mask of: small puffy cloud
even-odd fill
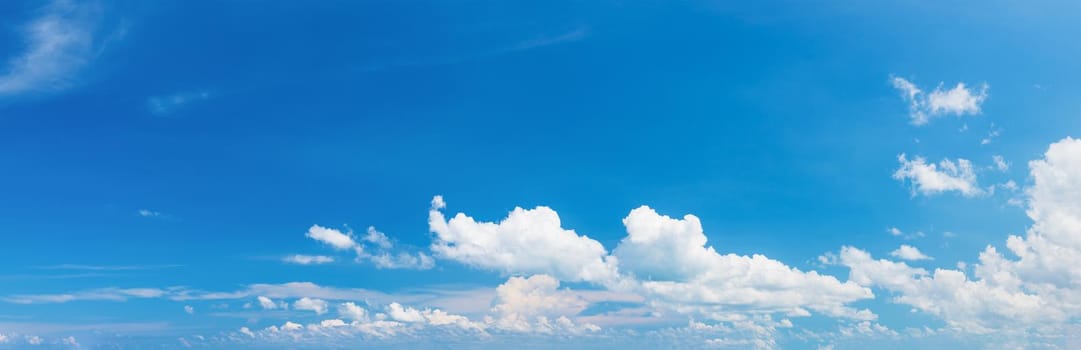
[[[424,324],[434,326],[456,326],[462,329],[479,331],[483,332],[486,327],[483,323],[474,322],[463,316],[451,314],[438,309],[426,309],[422,310],[404,306],[395,302],[387,306],[386,310],[386,314],[391,320],[411,324]]]
[[[8,342],[9,340],[8,336],[4,335],[5,334],[0,333],[0,344],[3,344]]]
[[[890,255],[897,258],[905,260],[913,261],[922,260],[932,260],[932,258],[924,254],[918,249],[912,246],[908,245],[901,245],[899,248],[891,252]]]
[[[334,262],[334,258],[329,256],[317,255],[299,255],[295,255],[287,256],[281,260],[286,263],[303,265],[318,264],[324,264]]]
[[[27,343],[31,345],[40,345],[44,343],[44,339],[38,336],[34,335],[32,336],[28,336],[26,339]]]
[[[271,310],[276,309],[280,306],[270,298],[263,296],[257,296],[257,300],[261,308],[267,310]]]
[[[896,227],[891,227],[887,229],[887,232],[894,236],[899,236],[903,235],[903,231],[902,231]]]
[[[376,230],[374,226],[370,226],[367,231],[367,234],[363,237],[364,241],[374,244],[379,247],[386,249],[391,248],[392,244],[389,238],[383,233],[377,230]]]
[[[359,306],[352,302],[347,302],[339,305],[338,310],[339,316],[346,319],[354,321],[364,322],[368,321],[369,318],[367,310]]]
[[[190,315],[195,313],[194,307],[193,307],[189,305],[185,305],[184,308],[185,313],[190,314]]]
[[[255,336],[254,332],[253,332],[247,327],[241,327],[239,330],[240,333],[248,336],[252,338],[256,337]]]
[[[144,217],[160,217],[164,215],[160,212],[154,211],[147,209],[141,209],[137,211],[138,215]]]
[[[909,181],[912,186],[912,195],[921,194],[927,196],[955,190],[968,198],[986,193],[978,186],[976,175],[973,169],[971,162],[965,159],[959,159],[955,161],[944,159],[938,163],[928,163],[924,157],[916,157],[909,161],[905,154],[901,154],[897,157],[902,166],[895,171],[892,177],[900,182]]]
[[[891,81],[892,85],[902,93],[902,97],[910,104],[909,110],[912,125],[923,125],[928,123],[932,117],[944,115],[976,115],[981,113],[981,105],[988,96],[987,92],[989,88],[987,84],[983,84],[977,89],[971,89],[964,83],[959,83],[951,89],[944,90],[941,84],[928,94],[910,81],[900,77],[892,76]]]
[[[327,312],[328,307],[328,303],[324,300],[305,297],[297,300],[293,303],[293,308],[297,310],[306,310],[315,312],[317,314],[321,315]]]
[[[550,208],[542,206],[530,209],[515,208],[502,222],[479,222],[461,212],[448,221],[440,209],[446,206],[441,197],[436,197],[433,201],[433,208],[429,213],[429,226],[435,237],[430,249],[439,257],[452,260],[478,268],[498,271],[503,273],[546,274],[568,281],[601,281],[615,279],[614,262],[606,259],[607,251],[600,243],[586,236],[578,235],[575,231],[562,228],[558,214]]]
[[[353,248],[356,244],[350,234],[347,234],[335,229],[323,227],[318,225],[313,225],[307,232],[306,236],[317,241],[327,244],[338,250],[344,250]]]
[[[287,321],[279,328],[283,331],[297,331],[303,329],[303,325],[289,321]]]

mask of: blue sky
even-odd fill
[[[1072,348],[1081,343],[1081,144],[1077,75],[1076,4],[1053,2],[754,2],[570,2],[392,1],[293,3],[158,1],[160,2],[60,1],[0,2],[0,254],[0,348],[230,348],[763,348],[767,349]]]

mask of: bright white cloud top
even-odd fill
[[[971,89],[964,83],[958,83],[954,88],[943,90],[942,83],[929,93],[924,91],[911,82],[903,78],[894,76],[891,80],[893,86],[901,92],[906,101],[910,102],[910,118],[913,125],[924,125],[930,122],[931,118],[944,115],[954,115],[958,116],[971,115],[977,115],[981,113],[981,105],[988,97],[989,85],[983,84],[977,89]]]
[[[1081,349],[1081,148],[1076,59],[1077,5],[1015,3],[1005,6],[907,2],[725,3],[570,1],[489,4],[474,2],[281,2],[261,7],[242,2],[137,2],[110,0],[0,1],[0,225],[0,349],[786,349]]]
[[[955,191],[965,196],[971,197],[983,194],[984,190],[979,187],[976,174],[970,161],[963,159],[952,160],[944,159],[938,163],[928,163],[926,159],[918,156],[909,161],[905,154],[899,154],[898,159],[902,166],[893,173],[893,178],[900,181],[909,181],[912,186],[912,194],[934,195],[946,192]]]

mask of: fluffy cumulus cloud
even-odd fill
[[[903,244],[897,249],[891,252],[890,255],[896,258],[913,261],[922,260],[931,260],[932,258],[928,256],[921,252],[918,248],[908,245]]]
[[[354,248],[357,245],[351,234],[344,233],[336,229],[328,228],[317,225],[312,225],[306,234],[307,237],[326,244],[337,250],[345,250]]]
[[[893,178],[902,182],[907,181],[911,183],[911,190],[913,195],[920,194],[927,196],[953,191],[969,197],[981,195],[986,192],[978,186],[976,175],[971,162],[965,159],[959,159],[955,161],[948,159],[944,159],[938,163],[928,163],[926,159],[918,156],[910,161],[904,153],[897,157],[901,165],[893,174]]]
[[[849,247],[842,248],[838,262],[850,268],[850,279],[860,284],[882,288],[896,295],[894,300],[943,319],[949,327],[969,333],[1039,337],[1042,341],[1061,342],[1063,335],[1069,333],[1070,322],[1081,317],[1081,140],[1067,138],[1051,145],[1042,159],[1030,162],[1029,167],[1034,183],[1027,191],[1029,205],[1027,213],[1033,222],[1024,236],[1009,236],[1005,245],[1010,254],[1005,254],[994,246],[987,246],[972,267],[972,276],[960,270],[938,269],[932,272],[909,266],[905,263],[873,258],[866,251]]]
[[[257,296],[257,300],[261,308],[267,310],[279,309],[279,304],[267,297],[263,296]],[[285,306],[284,304],[280,306]]]
[[[558,331],[577,333],[587,331],[595,331],[600,328],[591,324],[577,324],[570,318],[579,313],[589,305],[588,301],[576,294],[567,290],[559,290],[560,281],[548,275],[535,275],[527,278],[512,277],[497,288],[497,301],[491,312],[497,316],[488,318],[488,322],[501,329],[522,332],[533,332],[550,333]]]
[[[623,221],[629,233],[609,255],[599,242],[561,227],[558,214],[550,208],[540,207],[530,210],[515,208],[501,223],[479,222],[461,212],[448,221],[438,206],[430,211],[430,228],[437,236],[432,248],[439,257],[455,260],[476,267],[511,274],[544,274],[564,281],[586,281],[612,290],[643,295],[650,305],[686,314],[719,320],[751,320],[760,315],[778,313],[794,316],[809,316],[812,310],[829,316],[871,320],[875,316],[867,310],[856,310],[847,304],[874,297],[868,288],[814,272],[804,272],[761,255],[743,256],[732,254],[722,255],[709,246],[698,218],[691,214],[675,220],[644,206],[632,211]],[[551,287],[551,279],[536,276],[527,284]],[[512,280],[504,288],[526,284],[526,280]]]
[[[987,92],[989,88],[987,84],[980,85],[978,89],[971,89],[964,83],[959,83],[952,88],[943,90],[942,83],[929,93],[924,91],[913,83],[903,78],[894,76],[891,80],[892,85],[902,93],[902,97],[909,103],[911,123],[915,125],[925,125],[934,117],[945,115],[976,115],[981,113],[981,106],[988,96]]]
[[[547,206],[530,209],[515,208],[502,222],[479,222],[463,213],[459,213],[448,221],[441,210],[446,206],[441,197],[437,197],[429,214],[429,226],[435,237],[430,249],[439,257],[456,261],[475,267],[498,271],[508,274],[549,274],[562,280],[608,282],[615,278],[614,261],[608,258],[606,249],[597,241],[562,227],[558,214]]]
[[[719,320],[742,319],[746,314],[779,313],[794,316],[808,316],[810,310],[837,317],[868,319],[875,317],[869,311],[852,309],[846,304],[874,297],[870,290],[851,282],[842,282],[831,276],[821,275],[814,271],[804,272],[762,255],[745,256],[733,254],[720,254],[711,246],[707,246],[707,239],[698,218],[692,215],[677,219],[662,215],[645,206],[632,211],[623,221],[629,233],[612,253],[618,258],[620,271],[635,279],[635,287],[648,295],[653,302],[667,305],[676,310]]]
[[[320,299],[305,297],[299,299],[293,303],[293,308],[296,310],[305,310],[314,312],[319,315],[325,314],[328,309],[328,303],[325,301]]]

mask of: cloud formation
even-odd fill
[[[810,310],[833,317],[873,319],[874,315],[867,310],[855,310],[846,304],[874,297],[870,290],[854,283],[841,282],[834,277],[801,271],[761,255],[743,256],[733,254],[721,255],[710,247],[697,217],[689,215],[676,219],[661,215],[645,206],[633,210],[623,221],[629,233],[609,255],[599,242],[561,227],[558,214],[550,208],[540,207],[529,210],[515,207],[501,223],[479,222],[462,213],[447,221],[438,205],[430,211],[429,222],[431,230],[437,236],[432,248],[440,258],[453,260],[475,267],[510,274],[544,274],[560,280],[590,282],[612,290],[643,295],[651,305],[700,317],[721,320],[743,319],[776,313],[792,316],[810,316]],[[435,202],[444,204],[440,196]]]
[[[0,73],[0,96],[10,96],[28,93],[45,93],[63,90],[77,83],[79,73],[91,63],[99,53],[105,38],[100,38],[101,8],[94,2],[78,2],[62,0],[55,0],[38,11],[39,16],[25,24],[20,30],[26,47],[24,51],[10,58],[7,64]]]
[[[600,243],[586,236],[581,236],[572,230],[562,228],[559,216],[554,210],[543,206],[528,210],[516,207],[501,223],[479,222],[461,212],[448,221],[441,210],[445,205],[440,197],[436,197],[429,213],[429,228],[435,235],[431,248],[437,257],[452,260],[478,268],[498,271],[507,274],[548,274],[565,281],[591,281],[595,282],[612,281],[616,276],[613,260],[607,258],[607,251]]]
[[[909,245],[902,244],[899,248],[891,252],[890,255],[897,258],[904,260],[916,261],[921,260],[931,260],[932,258],[924,254],[917,248]]]
[[[896,180],[904,182],[908,180],[911,184],[912,195],[921,194],[927,196],[939,194],[944,192],[955,191],[969,197],[985,194],[984,190],[979,187],[976,175],[971,162],[965,159],[959,159],[955,161],[948,159],[944,159],[938,163],[927,163],[926,159],[918,156],[910,161],[905,154],[899,154],[898,159],[901,165],[892,176]]]
[[[435,260],[430,256],[422,252],[411,253],[403,250],[397,250],[392,240],[383,233],[370,226],[363,237],[357,237],[351,232],[343,232],[336,229],[328,228],[317,225],[313,225],[306,234],[307,237],[326,244],[337,250],[351,250],[355,253],[357,262],[367,261],[382,269],[406,269],[427,270],[435,266]]]
[[[317,255],[305,255],[297,254],[284,257],[282,261],[287,263],[303,265],[318,264],[324,264],[334,262],[334,258],[329,256]]]
[[[985,84],[980,85],[978,89],[969,89],[965,83],[959,83],[951,89],[943,90],[942,83],[929,93],[925,92],[913,83],[901,77],[892,76],[890,80],[893,86],[901,92],[904,99],[910,103],[909,110],[912,124],[917,126],[926,124],[934,117],[945,115],[977,115],[981,113],[981,105],[987,99],[989,86]]]
[[[857,248],[845,247],[840,252],[839,263],[850,268],[850,280],[860,284],[884,289],[896,294],[895,301],[943,319],[950,327],[969,333],[1060,339],[1070,326],[1069,321],[1081,317],[1081,140],[1067,138],[1050,145],[1042,159],[1029,162],[1030,173],[1035,183],[1026,192],[1029,198],[1027,214],[1033,222],[1024,237],[1014,235],[1007,238],[1006,245],[1013,258],[1002,253],[995,246],[987,246],[972,267],[973,275],[969,276],[963,270],[939,269],[931,272],[899,262],[872,258],[870,254]]]

